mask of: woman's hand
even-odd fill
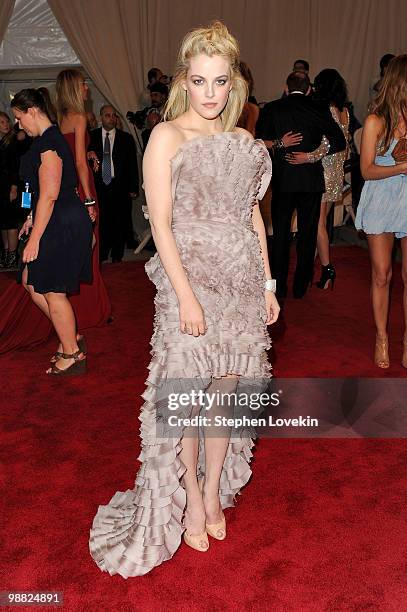
[[[17,199],[17,187],[16,185],[12,185],[10,189],[10,202],[12,202]]]
[[[265,292],[265,296],[267,315],[266,325],[270,325],[276,322],[278,318],[280,310],[280,307],[274,292],[267,290]]]
[[[281,140],[282,140],[284,147],[286,148],[297,145],[302,141],[303,137],[301,133],[294,133],[290,131],[285,134],[284,135]]]
[[[24,234],[27,235],[33,224],[31,216],[27,217],[27,218],[20,231],[18,236],[19,240]]]
[[[404,162],[396,162],[396,164],[400,174],[407,174],[407,161],[402,161]]]
[[[87,154],[87,158],[92,164],[92,169],[94,173],[98,172],[100,164],[99,160],[95,152],[93,151],[89,151]]]
[[[308,157],[308,153],[304,152],[290,152],[292,153],[287,153],[285,156],[286,161],[292,165],[298,165],[308,163],[310,163]]]
[[[207,330],[203,310],[199,302],[194,295],[181,301],[179,305],[180,325],[180,331],[183,333],[187,333],[195,336],[204,335]]]
[[[33,261],[37,259],[39,251],[39,240],[34,238],[31,236],[27,243],[23,253],[23,258],[22,258],[24,263],[28,263]]]
[[[97,215],[96,207],[94,206],[87,206],[87,209],[91,220],[93,223],[96,219]]]

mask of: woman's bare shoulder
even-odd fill
[[[254,139],[253,135],[247,130],[243,128],[239,127],[236,127],[235,130],[235,132],[246,136],[250,138],[252,140]]]
[[[166,121],[158,124],[154,127],[151,133],[147,147],[146,152],[160,155],[160,157],[167,157],[170,159],[185,140],[185,137],[180,129],[171,121]]]
[[[71,131],[75,131],[82,128],[87,125],[86,115],[83,113],[74,113],[68,112],[63,116],[60,127],[62,132],[65,133]]]
[[[377,115],[373,113],[370,113],[366,118],[364,124],[364,128],[367,128],[373,131],[381,132],[384,126],[384,123],[382,118]]]

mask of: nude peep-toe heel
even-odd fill
[[[218,540],[224,540],[226,537],[226,521],[224,515],[221,521],[213,524],[210,524],[206,523],[206,530],[209,535]]]
[[[379,368],[384,369],[389,368],[390,364],[388,350],[388,337],[382,338],[378,338],[376,335],[375,351],[375,355],[374,359],[375,363]]]
[[[224,515],[222,512],[222,520],[216,523],[212,524],[206,523],[205,525],[206,531],[209,535],[215,539],[220,540],[224,540],[226,537],[226,520]],[[204,477],[198,480],[198,485],[202,495],[203,493]]]
[[[186,530],[183,535],[184,542],[189,546],[195,550],[202,552],[207,552],[209,548],[209,544],[208,537],[206,532],[197,535],[191,534],[190,535]]]

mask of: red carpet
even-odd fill
[[[0,359],[3,418],[4,479],[2,548],[6,552],[0,590],[64,591],[64,611],[207,611],[242,610],[286,612],[403,611],[407,609],[406,561],[407,445],[405,440],[259,440],[255,454],[252,479],[235,508],[226,511],[229,528],[227,543],[211,541],[210,552],[201,555],[182,545],[175,557],[146,576],[127,580],[101,573],[88,554],[88,531],[98,504],[107,502],[115,491],[132,487],[138,463],[138,415],[149,356],[149,341],[152,327],[153,287],[145,277],[142,263],[126,263],[104,267],[104,275],[114,307],[114,324],[87,332],[90,371],[86,377],[51,381],[42,374],[56,341],[32,351],[7,354]],[[287,300],[283,320],[274,332],[275,376],[307,376],[406,376],[407,372],[400,366],[402,321],[400,266],[396,266],[390,332],[393,364],[388,372],[379,372],[371,362],[373,330],[369,299],[369,268],[367,252],[352,246],[333,250],[339,276],[333,293],[312,289],[303,301]],[[10,281],[4,274],[0,276],[0,290]]]

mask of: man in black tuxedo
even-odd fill
[[[120,262],[123,257],[125,244],[132,226],[131,216],[132,202],[131,198],[137,195],[139,182],[136,150],[134,141],[131,135],[121,130],[116,128],[117,115],[115,109],[109,105],[103,105],[100,111],[102,127],[91,131],[88,150],[95,152],[100,162],[99,169],[95,174],[95,182],[100,208],[100,257],[101,261],[107,260],[111,251],[112,262]]]
[[[293,292],[294,298],[302,298],[312,280],[321,197],[325,189],[322,161],[292,166],[286,159],[287,152],[296,151],[311,152],[318,148],[324,135],[329,141],[329,153],[332,154],[345,149],[346,143],[342,132],[333,119],[328,107],[321,107],[308,96],[311,90],[309,77],[306,73],[297,71],[290,74],[287,80],[288,96],[269,103],[262,109],[257,126],[258,137],[266,141],[273,141],[272,215],[273,235],[271,255],[272,276],[277,280],[277,295],[281,298],[286,297],[289,260],[290,232],[293,213],[297,209],[298,236],[297,241],[297,264],[294,279]],[[282,145],[281,137],[289,131],[302,134],[302,142],[286,150]]]

